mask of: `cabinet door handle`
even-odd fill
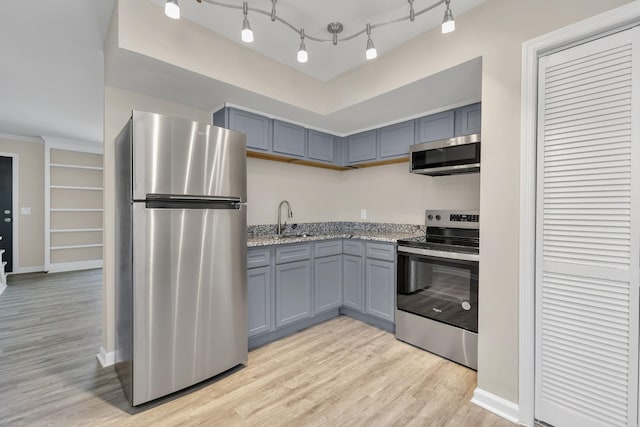
[[[11,222],[11,218],[4,218],[4,222],[9,223]]]

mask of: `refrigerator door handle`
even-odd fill
[[[232,209],[239,210],[244,204],[239,197],[200,196],[178,195],[148,194],[145,203],[145,207],[151,209]]]
[[[240,203],[243,200],[239,197],[216,196],[200,195],[171,194],[147,193],[145,201],[173,201],[182,202],[197,201],[230,202]]]

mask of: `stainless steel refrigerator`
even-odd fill
[[[202,123],[150,113],[134,111],[131,118],[115,140],[116,180],[116,260],[115,264],[116,298],[116,368],[129,402],[136,406],[200,382],[247,361],[248,351],[246,295],[246,139],[243,134]]]

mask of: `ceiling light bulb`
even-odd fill
[[[241,34],[241,38],[243,42],[248,43],[252,43],[254,40],[254,35],[248,20],[248,3],[243,1],[243,12],[244,16]]]
[[[180,17],[180,8],[178,2],[178,0],[167,0],[165,4],[165,15],[170,18],[173,19],[179,19]]]
[[[241,38],[243,42],[248,43],[252,43],[254,40],[254,35],[248,20],[246,17],[243,21],[243,24],[241,34]]]
[[[446,8],[443,21],[442,24],[442,34],[450,33],[451,32],[455,31],[455,21],[451,10],[449,6],[449,4],[450,0],[446,0]]]
[[[304,29],[301,29],[300,32],[301,41],[298,53],[297,54],[297,61],[301,63],[306,63],[308,60],[308,54],[304,41]]]
[[[301,63],[306,63],[308,60],[308,53],[305,48],[304,43],[302,43],[299,50],[297,54],[297,61]]]
[[[371,38],[371,26],[368,22],[366,25],[366,31],[368,38],[367,42],[367,46],[365,54],[366,54],[366,59],[369,60],[375,59],[377,56],[377,51],[374,44],[372,39]]]
[[[366,57],[367,60],[371,60],[376,58],[377,56],[377,51],[371,38],[369,38],[367,42]]]

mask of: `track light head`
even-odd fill
[[[166,16],[172,19],[176,19],[176,20],[180,18],[180,9],[179,5],[178,0],[166,0],[165,7],[164,11]]]
[[[449,33],[455,31],[455,21],[452,12],[450,8],[450,0],[446,0],[446,8],[442,24],[442,33],[444,34]]]
[[[241,38],[243,42],[248,43],[252,43],[254,40],[254,35],[248,19],[248,3],[243,1],[243,12],[244,16],[242,28],[241,33]]]
[[[371,25],[367,23],[366,30],[368,38],[367,42],[365,55],[367,60],[371,60],[376,58],[377,56],[377,50],[375,46],[371,37]]]
[[[299,49],[297,53],[297,61],[301,63],[306,63],[308,60],[308,54],[304,41],[305,36],[304,31],[304,29],[301,29],[300,32],[301,41]]]

